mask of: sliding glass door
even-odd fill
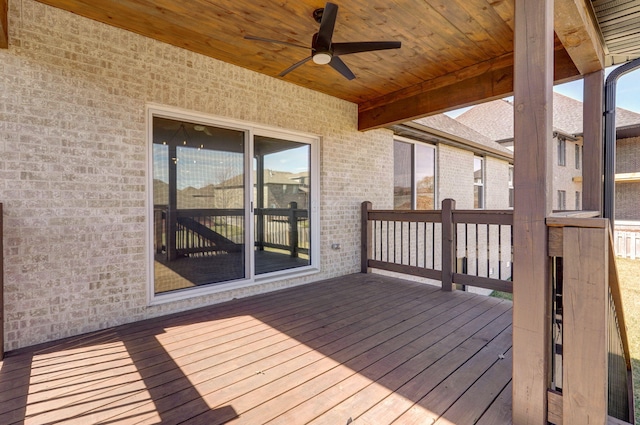
[[[152,115],[152,141],[150,153],[152,160],[152,222],[153,294],[158,295],[230,282],[249,281],[257,277],[311,265],[311,235],[312,149],[309,143],[278,137],[266,132],[229,128],[181,118]]]
[[[310,265],[310,239],[310,172],[311,150],[308,144],[255,135],[253,148],[254,154],[253,173],[255,177],[254,186],[255,247],[254,254],[255,274],[261,274]]]
[[[246,277],[244,252],[246,234],[245,225],[245,132],[163,118],[153,117],[153,150],[154,255],[155,293],[159,293],[219,282],[240,279]]]

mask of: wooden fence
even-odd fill
[[[478,287],[512,293],[512,234],[513,214],[511,210],[455,210],[455,201],[447,199],[442,202],[442,210],[373,210],[370,202],[362,202],[361,272],[366,273],[373,268],[423,277],[441,281],[443,289],[452,290],[454,284]]]
[[[613,239],[616,256],[633,259],[640,259],[640,229],[635,231],[625,230],[616,228]]]

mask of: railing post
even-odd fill
[[[446,199],[442,201],[442,220],[441,218],[442,234],[442,289],[445,291],[453,291],[453,275],[456,265],[455,260],[456,262],[455,250],[456,246],[455,239],[455,225],[453,222],[453,211],[455,208],[455,200],[451,199]]]
[[[607,409],[608,397],[607,372],[608,335],[607,322],[609,303],[607,282],[609,277],[608,262],[608,228],[592,228],[564,227],[563,232],[563,327],[565,331],[563,335],[563,422],[568,424],[607,423]]]
[[[288,218],[289,226],[289,242],[291,254],[291,257],[298,257],[298,235],[297,212],[296,214],[297,206],[297,202],[293,201],[289,205],[289,214]]]
[[[372,225],[368,218],[369,212],[372,208],[372,202],[366,201],[361,204],[361,273],[370,273],[370,269],[368,266],[368,260],[371,258],[373,250],[372,243]]]

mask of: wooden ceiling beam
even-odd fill
[[[0,0],[0,48],[4,49],[8,49],[8,0]]]
[[[508,96],[513,93],[513,54],[508,54],[498,58],[470,67],[449,75],[425,82],[359,105],[359,115],[358,126],[360,131],[364,131],[409,121],[422,117]],[[555,50],[555,64],[554,79],[556,83],[569,81],[578,78],[580,74],[572,59],[562,47]]]
[[[586,0],[555,0],[554,11],[554,28],[555,32],[574,62],[581,75],[583,75],[604,69],[605,65],[605,56],[602,39],[593,14]]]

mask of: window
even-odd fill
[[[479,156],[474,156],[474,208],[484,208],[485,204],[484,181],[484,158]]]
[[[396,140],[394,144],[394,209],[405,210],[414,209],[427,210],[436,208],[435,189],[435,147],[425,144]]]
[[[318,264],[318,250],[317,184],[317,140],[310,137],[234,123],[221,122],[205,117],[149,108],[150,136],[150,240],[152,281],[150,287],[150,300],[171,300],[213,292],[221,288],[249,286],[259,277],[287,273],[308,271]]]
[[[575,168],[579,170],[581,167],[581,149],[580,145],[576,144],[575,147]]]
[[[564,138],[562,138],[558,137],[558,145],[557,143],[558,151],[558,165],[561,166],[565,166],[566,164],[566,142]]]
[[[581,211],[581,193],[578,191],[576,191],[575,194],[575,210],[579,211],[580,209]]]
[[[560,210],[566,210],[566,191],[562,190],[558,190],[558,204],[557,208]]]
[[[508,169],[509,176],[508,181],[509,201],[509,208],[513,208],[514,206],[514,168],[513,166],[509,166],[509,171]]]

